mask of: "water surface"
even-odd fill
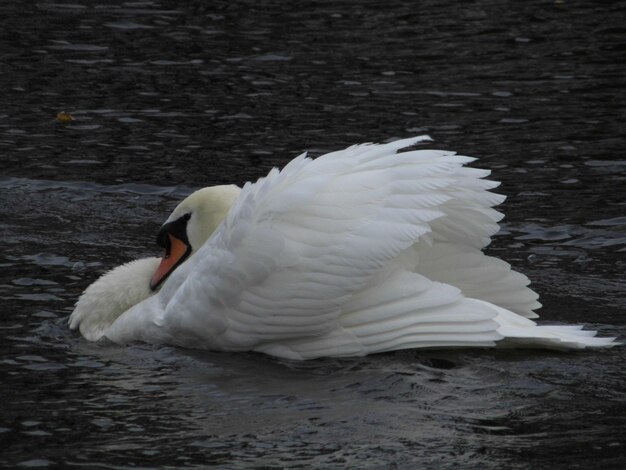
[[[252,181],[307,149],[313,156],[363,141],[384,141],[428,132],[435,140],[433,145],[481,158],[475,165],[492,169],[506,199],[503,229],[489,249],[529,276],[543,300],[542,318],[553,322],[582,323],[606,335],[626,337],[626,161],[623,150],[625,2],[526,2],[518,5],[495,2],[318,2],[88,1],[22,3],[10,0],[0,3],[0,224],[4,249],[0,252],[1,346],[0,467],[184,468],[622,468],[626,463],[625,348],[569,354],[539,351],[405,351],[364,358],[293,363],[255,354],[223,354],[144,345],[124,346],[90,344],[66,328],[66,320],[79,293],[104,271],[129,260],[159,252],[153,242],[158,228],[179,199],[201,186]],[[76,118],[66,125],[54,119],[60,110]]]

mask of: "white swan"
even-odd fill
[[[167,249],[163,259],[151,258],[135,261],[110,271],[85,290],[69,320],[71,329],[79,328],[84,337],[92,341],[105,337],[117,343],[140,341],[228,351],[258,351],[280,357],[302,359],[330,356],[355,356],[406,348],[519,346],[562,349],[613,346],[615,338],[594,338],[595,332],[582,330],[582,326],[537,326],[533,310],[540,306],[526,276],[512,271],[507,263],[481,253],[497,229],[501,214],[492,208],[505,198],[487,191],[499,184],[483,179],[490,172],[463,166],[474,159],[445,151],[419,150],[397,153],[401,149],[429,138],[423,136],[381,145],[358,145],[311,160],[302,155],[289,163],[282,171],[272,170],[267,177],[243,187],[221,186],[199,190],[180,203],[163,226],[157,240]]]

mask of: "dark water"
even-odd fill
[[[419,2],[375,1],[352,2],[114,1],[26,2],[0,1],[0,224],[1,230],[0,467],[182,468],[564,468],[624,468],[626,464],[626,349],[565,354],[527,351],[401,352],[358,359],[290,363],[255,354],[220,354],[141,345],[124,347],[91,344],[67,330],[65,322],[79,293],[103,271],[128,260],[155,253],[154,233],[178,200],[195,188],[218,183],[244,183],[307,149],[314,155],[355,143],[429,133],[440,147],[480,157],[479,166],[491,168],[509,198],[503,207],[508,217],[490,250],[530,276],[543,299],[542,317],[557,322],[584,323],[606,335],[626,336],[626,159],[624,155],[626,2],[530,1]],[[54,120],[63,109],[76,119],[67,125]]]

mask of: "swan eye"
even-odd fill
[[[190,220],[191,216],[191,213],[186,213],[186,215],[185,213],[183,217],[186,221]]]

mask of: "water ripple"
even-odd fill
[[[328,2],[312,5],[284,2],[133,1],[38,3],[33,10],[16,0],[0,2],[1,67],[0,124],[0,226],[2,237],[0,298],[2,302],[0,368],[3,406],[0,412],[0,467],[217,468],[566,468],[581,467],[622,468],[624,459],[624,350],[566,354],[525,351],[405,351],[364,358],[296,363],[253,354],[223,354],[144,345],[91,344],[67,328],[66,320],[82,290],[102,272],[125,261],[158,252],[154,234],[176,202],[200,186],[252,181],[307,149],[312,157],[356,143],[432,133],[436,146],[480,157],[476,167],[490,168],[507,196],[505,227],[488,249],[528,275],[545,303],[540,315],[555,322],[583,323],[608,335],[624,336],[626,166],[623,156],[623,2],[432,2]],[[75,118],[64,124],[55,118],[63,110]]]

